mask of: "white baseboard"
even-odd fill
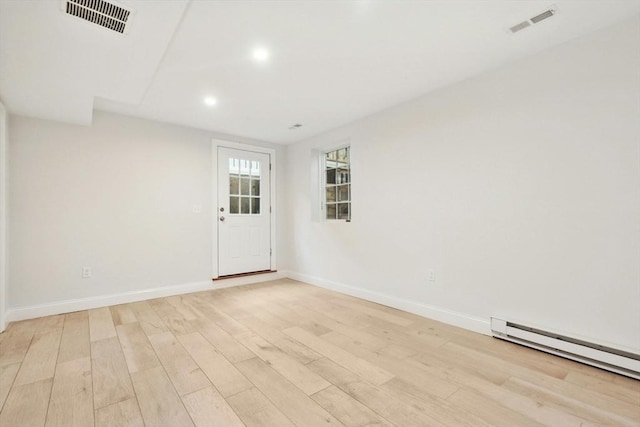
[[[36,305],[12,308],[7,310],[5,318],[6,323],[22,320],[108,306],[195,292],[225,288],[280,279],[286,277],[398,309],[483,334],[491,335],[490,322],[484,319],[421,303],[339,283],[308,275],[290,271],[280,271],[271,273],[220,280],[197,282],[116,294],[60,301]]]
[[[189,293],[223,288],[278,279],[286,277],[286,273],[275,272],[259,275],[242,277],[217,281],[210,280],[129,292],[53,302],[29,306],[17,307],[8,309],[5,316],[6,323],[51,315],[60,314],[120,304]]]
[[[311,284],[373,302],[412,313],[424,317],[462,328],[487,335],[491,335],[490,319],[485,319],[422,303],[347,285],[296,272],[288,271],[289,278]]]

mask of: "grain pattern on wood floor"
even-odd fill
[[[0,337],[0,423],[2,427],[45,426],[285,426],[340,425],[349,426],[523,426],[640,426],[640,382],[628,378],[406,313],[401,311],[290,280],[277,281],[159,299],[12,323]]]

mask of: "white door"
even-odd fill
[[[222,276],[271,270],[270,174],[270,154],[218,147],[218,204],[217,208],[218,222],[218,275]]]

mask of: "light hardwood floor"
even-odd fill
[[[278,281],[146,301],[12,323],[0,337],[0,427],[53,426],[293,426],[339,425],[424,426],[640,426],[640,385],[638,381],[358,299],[290,280]]]

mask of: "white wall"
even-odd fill
[[[287,169],[290,186],[287,212],[291,212],[288,240],[291,251],[287,265],[295,277],[389,303],[484,332],[490,316],[514,318],[611,344],[640,350],[640,18],[629,21],[430,94],[320,136],[289,147]],[[353,160],[353,223],[313,222],[311,189],[316,184],[309,169],[313,149],[332,146],[350,137]],[[435,269],[437,282],[427,282],[427,269]]]
[[[7,243],[8,239],[7,230],[8,219],[7,216],[8,210],[7,206],[8,202],[7,189],[8,147],[8,126],[7,113],[3,103],[0,101],[0,332],[4,331],[6,326],[5,321],[6,299],[6,284],[8,276],[7,267]]]
[[[229,139],[223,135],[102,112],[95,112],[93,126],[86,127],[15,116],[11,117],[10,142],[10,203],[11,207],[8,303],[11,310],[63,301],[142,291],[161,287],[195,284],[212,285],[212,167],[211,160],[212,138]],[[82,266],[92,266],[93,277],[87,280],[81,277]],[[193,214],[192,209],[197,204],[202,206],[202,214]],[[253,143],[257,142],[234,138],[236,142]]]

